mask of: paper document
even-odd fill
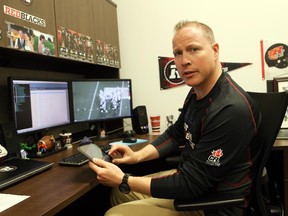
[[[0,193],[0,212],[1,212],[24,200],[28,198],[30,196],[22,195],[18,195],[6,194]]]

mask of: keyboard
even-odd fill
[[[79,152],[77,153],[75,153],[75,154],[62,159],[62,160],[59,161],[59,164],[62,165],[76,166],[80,166],[86,163],[88,163],[89,159],[81,153]]]

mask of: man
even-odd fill
[[[18,31],[19,37],[16,39],[14,48],[20,49],[21,50],[25,50],[25,46],[26,40],[25,42],[26,37],[25,39],[25,35],[23,31],[24,30],[19,29],[21,30]]]
[[[114,187],[111,199],[114,206],[105,215],[118,215],[210,215],[206,212],[201,211],[189,212],[177,212],[173,206],[173,200],[199,197],[211,192],[242,193],[249,196],[253,177],[250,175],[258,146],[253,141],[257,136],[257,132],[260,125],[260,114],[255,108],[252,100],[243,89],[234,82],[228,74],[222,72],[219,56],[219,46],[215,41],[212,30],[205,24],[194,21],[181,21],[175,27],[175,33],[172,41],[176,67],[181,77],[187,85],[192,87],[184,103],[183,109],[177,121],[171,126],[155,141],[136,152],[125,146],[113,146],[109,153],[113,158],[117,153],[122,156],[113,160],[114,164],[95,159],[88,164],[97,174],[97,178],[102,184]],[[121,171],[115,164],[133,164],[162,157],[177,149],[179,145],[186,144],[181,155],[181,161],[177,170],[170,170],[144,177],[128,176]],[[245,206],[215,210],[213,215],[241,215],[245,210]]]

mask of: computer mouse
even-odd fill
[[[123,132],[123,137],[130,137],[135,135],[135,131],[133,130],[127,130]]]
[[[137,142],[137,139],[134,137],[127,137],[123,139],[122,142],[125,143],[133,143]]]

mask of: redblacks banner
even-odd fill
[[[174,62],[174,58],[170,57],[158,57],[159,66],[160,78],[160,89],[162,90],[175,87],[184,84],[183,80],[181,79],[177,70]],[[237,63],[225,62],[221,62],[222,70],[224,72],[229,72],[236,69],[249,65],[253,64],[251,63]]]
[[[183,80],[180,77],[176,68],[176,66],[174,62],[174,58],[168,57],[158,57],[160,74],[160,88],[161,90],[170,88],[178,86],[184,84]]]
[[[225,62],[221,62],[222,70],[224,72],[232,72],[230,71],[235,70],[241,68],[245,66],[251,65],[253,63],[239,63]]]

